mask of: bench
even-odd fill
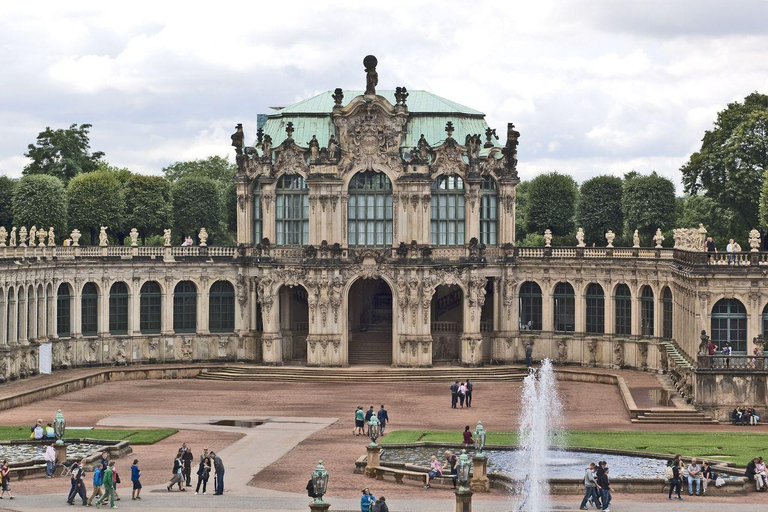
[[[46,464],[38,464],[36,465],[17,467],[12,467],[11,472],[18,480],[22,480],[26,476],[31,474],[44,473],[46,469]]]
[[[375,466],[371,468],[374,472],[375,476],[377,480],[383,480],[385,474],[392,474],[394,477],[397,484],[403,484],[404,477],[416,477],[413,479],[422,480],[424,485],[426,485],[428,473],[380,466]],[[432,479],[432,483],[438,482],[452,484],[453,480],[453,476],[447,476],[443,475]]]

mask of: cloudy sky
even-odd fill
[[[597,174],[656,170],[680,183],[678,171],[722,107],[754,91],[768,93],[768,0],[653,0],[635,1],[599,0],[466,2],[434,1],[386,2],[295,0],[288,2],[182,2],[2,2],[0,14],[0,173],[19,177],[24,166],[26,146],[47,126],[59,128],[75,123],[92,123],[92,149],[104,151],[111,164],[153,174],[172,162],[217,154],[232,157],[229,138],[237,121],[244,123],[248,139],[255,137],[256,115],[333,88],[364,89],[362,57],[370,52],[378,57],[379,87],[390,89],[399,85],[428,90],[486,113],[489,123],[503,133],[506,122],[513,121],[522,133],[519,155],[522,178],[552,170],[569,173],[579,181]]]

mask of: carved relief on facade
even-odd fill
[[[557,339],[558,362],[563,363],[568,361],[568,339],[562,338]]]
[[[189,360],[193,359],[192,338],[186,338],[182,340],[181,347],[181,355],[182,359]]]
[[[127,340],[121,339],[116,342],[115,347],[115,355],[114,357],[116,364],[126,364],[127,358],[126,350],[127,344]]]
[[[614,358],[614,365],[617,367],[623,367],[625,364],[625,346],[623,341],[616,341],[613,348]]]
[[[450,136],[442,145],[434,148],[435,160],[431,169],[439,169],[442,174],[459,174],[465,177],[469,170],[469,166],[464,160],[465,147],[461,146]]]
[[[597,356],[598,352],[598,348],[599,342],[595,339],[588,339],[587,342],[587,346],[589,357],[589,362],[592,366],[597,365],[598,360]]]
[[[281,146],[275,149],[276,157],[274,166],[276,175],[285,172],[285,173],[294,174],[298,172],[302,172],[306,175],[309,171],[309,167],[306,161],[306,150],[300,147],[291,139],[286,139]]]
[[[648,367],[648,342],[639,342],[637,343],[639,358],[639,367],[645,371]]]

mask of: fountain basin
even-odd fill
[[[24,440],[0,441],[0,460],[8,458],[12,477],[19,480],[28,475],[41,474],[45,473],[46,465],[43,456],[46,446],[50,444],[51,440]],[[88,438],[63,438],[66,448],[68,461],[85,459],[88,464],[93,463],[105,450],[109,453],[111,459],[116,459],[131,453],[132,449],[129,441],[99,440]],[[58,475],[58,469],[55,474]]]

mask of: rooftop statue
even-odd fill
[[[378,75],[376,70],[377,62],[376,56],[369,55],[364,58],[363,63],[365,67],[366,77],[366,86],[365,95],[376,95],[376,87],[378,83]]]
[[[236,124],[236,132],[231,135],[232,145],[235,149],[237,155],[239,156],[243,154],[244,140],[244,136],[243,127],[241,123]]]

